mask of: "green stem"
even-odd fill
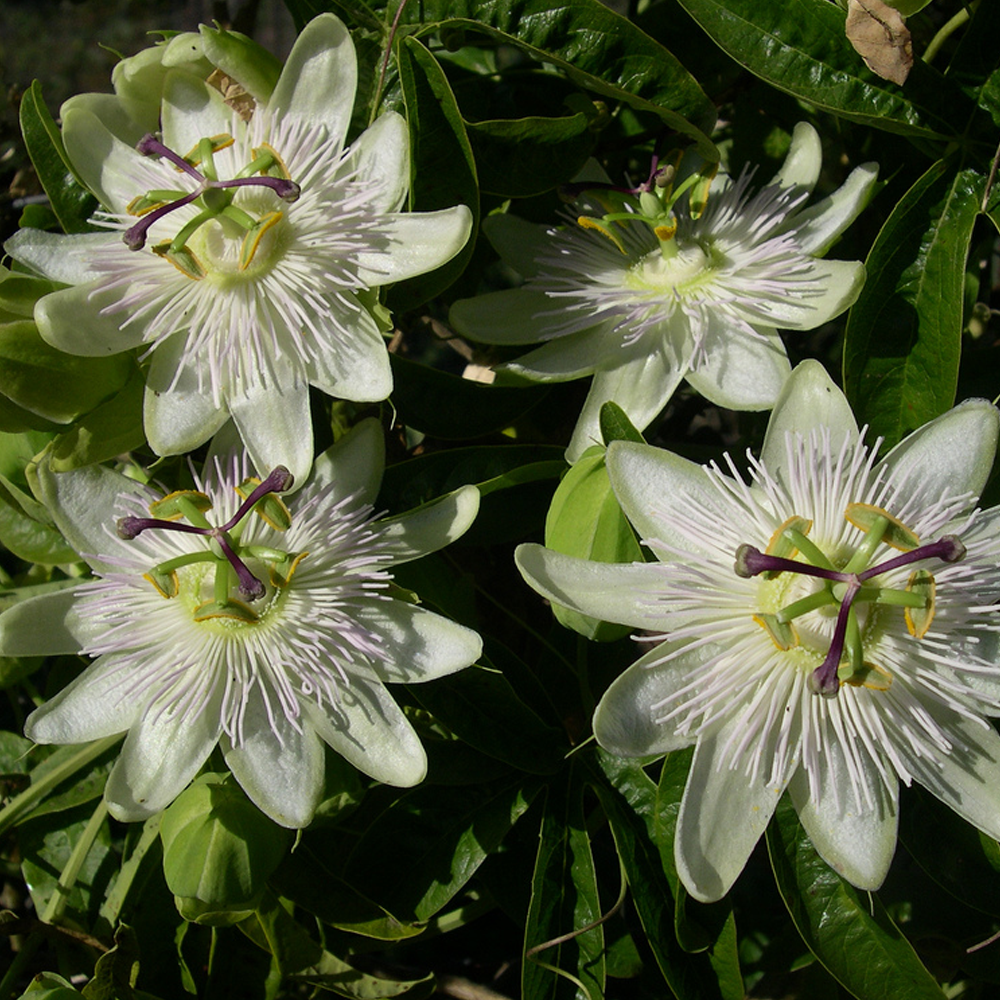
[[[81,869],[103,825],[108,813],[106,804],[102,798],[76,843],[43,912],[39,915],[43,923],[56,923],[64,912],[71,892],[79,875]]]
[[[812,565],[832,572],[835,568],[825,553],[821,550],[801,532],[796,529],[787,529],[783,534],[786,539],[791,542]]]
[[[14,798],[0,811],[0,837],[29,815],[43,799],[62,782],[94,761],[121,740],[122,736],[118,734],[80,746],[69,746],[60,748],[32,772],[32,785]]]
[[[963,8],[943,25],[928,45],[922,58],[925,63],[930,64],[951,35],[956,30],[967,22],[971,18],[970,8]],[[978,0],[970,6],[973,11],[978,5]]]
[[[109,934],[117,924],[126,899],[133,885],[142,864],[150,850],[158,845],[160,825],[163,813],[158,813],[145,821],[140,837],[128,857],[123,863],[113,887],[107,896],[99,911],[99,919],[106,922]]]

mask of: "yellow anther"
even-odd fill
[[[601,221],[592,217],[584,216],[579,216],[576,223],[582,228],[595,230],[609,239],[618,249],[622,254],[627,256],[627,252],[621,240],[612,232],[610,228]]]
[[[226,133],[213,136],[208,139],[213,154],[234,144],[234,137]],[[190,165],[196,167],[202,162],[201,145],[201,140],[182,158]],[[177,167],[177,170],[182,173],[181,168]]]
[[[844,516],[847,521],[864,532],[869,532],[879,518],[887,522],[881,540],[892,547],[905,552],[910,551],[920,546],[920,538],[900,521],[881,508],[874,505],[863,503],[850,503],[846,509]]]
[[[277,589],[282,589],[287,587],[299,564],[310,552],[304,551],[295,556],[292,560],[287,571],[283,576],[278,572],[278,568],[273,565],[269,566],[269,576],[271,585]]]
[[[275,211],[263,215],[247,233],[241,245],[239,260],[239,270],[246,270],[252,262],[264,233],[279,223],[283,217],[283,213]]]
[[[162,520],[175,521],[186,515],[181,507],[183,502],[190,505],[200,512],[204,512],[211,509],[213,505],[211,499],[204,493],[192,490],[177,490],[151,503],[148,508],[151,516]]]
[[[279,170],[281,178],[290,180],[291,176],[285,163],[277,151],[269,144],[265,142],[261,146],[252,148],[251,153],[253,160],[257,160],[262,158],[266,155],[271,157],[274,162],[274,166]],[[260,174],[265,175],[268,170],[261,170]]]
[[[871,690],[884,691],[888,690],[892,682],[892,677],[887,670],[869,661],[865,661],[862,668],[854,672],[849,678],[843,679],[842,683],[851,685],[855,687],[863,687]]]
[[[230,619],[249,624],[255,623],[259,620],[257,615],[243,603],[229,598],[224,602],[209,601],[195,609],[193,617],[194,621],[199,622],[214,619]]]
[[[654,227],[654,233],[658,239],[663,242],[667,241],[673,238],[677,230],[676,222],[669,225],[662,224]]]
[[[935,614],[936,602],[936,585],[933,575],[925,569],[919,569],[910,575],[906,590],[924,598],[925,603],[923,607],[905,607],[904,614],[909,633],[917,639],[921,639],[925,636],[931,625]]]
[[[172,570],[170,573],[157,573],[155,570],[143,575],[143,578],[150,582],[154,588],[160,595],[166,599],[171,599],[177,596],[179,589],[179,584],[177,572]]]
[[[705,165],[700,172],[700,176],[693,186],[689,195],[690,214],[692,219],[698,219],[703,213],[707,205],[710,189],[718,170],[718,163]]]
[[[190,248],[186,245],[178,250],[172,250],[170,241],[165,241],[152,247],[152,252],[165,259],[187,277],[193,280],[200,280],[207,276],[208,271]]]
[[[777,649],[784,651],[797,647],[799,643],[799,635],[793,623],[780,621],[776,615],[761,613],[753,616],[753,621],[761,627],[768,635]]]
[[[167,201],[150,199],[147,195],[139,195],[131,200],[126,207],[126,213],[131,216],[136,217],[141,217],[169,203]]]

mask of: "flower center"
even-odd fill
[[[236,487],[243,501],[236,513],[222,526],[212,526],[204,515],[213,505],[207,494],[190,490],[174,492],[150,505],[150,518],[127,516],[118,521],[117,534],[128,541],[149,529],[167,530],[199,535],[208,540],[204,550],[183,554],[155,565],[144,576],[161,596],[170,601],[180,593],[179,569],[206,562],[214,570],[213,599],[199,604],[192,610],[195,622],[227,618],[247,625],[259,622],[259,616],[246,602],[259,602],[267,592],[267,587],[248,567],[246,559],[266,565],[271,586],[279,591],[287,587],[297,566],[309,553],[294,553],[267,546],[243,543],[241,539],[249,516],[254,513],[277,531],[286,531],[291,525],[291,514],[277,493],[291,489],[293,478],[286,468],[279,466],[262,482],[254,477]],[[234,586],[243,600],[230,596]]]
[[[923,546],[914,532],[881,508],[862,503],[851,503],[845,511],[845,519],[865,534],[861,542],[842,562],[841,569],[807,537],[813,522],[795,515],[779,527],[763,553],[751,545],[741,545],[736,554],[735,573],[744,578],[762,575],[765,580],[774,580],[789,572],[818,580],[818,588],[771,613],[759,612],[753,619],[781,650],[791,650],[801,643],[794,620],[812,611],[836,615],[834,633],[824,660],[811,674],[810,682],[814,692],[834,697],[843,682],[885,691],[892,680],[887,670],[865,659],[860,615],[873,605],[902,606],[909,633],[919,640],[928,632],[935,613],[936,584],[933,575],[923,567],[912,572],[904,590],[878,586],[876,577],[908,565],[933,558],[950,564],[963,558],[967,549],[957,537],[950,534]],[[901,555],[869,565],[880,543],[901,551]]]
[[[653,291],[660,297],[665,292],[675,292],[681,296],[710,277],[710,256],[699,246],[693,243],[682,247],[675,239],[663,251],[653,251],[629,268],[625,281],[627,285],[637,291]]]
[[[689,210],[692,218],[697,219],[705,209],[710,188],[719,164],[707,164],[675,187],[674,183],[680,158],[679,152],[674,163],[660,165],[658,157],[654,156],[648,180],[635,188],[621,188],[606,184],[585,184],[579,186],[577,193],[585,192],[606,210],[603,216],[580,215],[576,222],[583,228],[596,230],[613,242],[622,253],[627,255],[627,249],[614,227],[639,223],[647,225],[657,238],[664,258],[669,262],[677,252],[673,240],[677,227],[675,207],[684,195],[688,194]],[[668,282],[655,282],[660,288]]]
[[[202,140],[183,158],[151,135],[146,135],[136,147],[141,154],[166,159],[198,182],[198,186],[192,191],[173,189],[152,189],[132,200],[127,207],[127,213],[140,219],[123,234],[123,240],[130,250],[142,250],[152,225],[183,206],[194,204],[200,211],[182,226],[174,237],[150,247],[153,252],[163,257],[189,278],[199,280],[209,274],[206,265],[188,242],[200,230],[205,229],[199,246],[212,264],[225,270],[247,271],[263,246],[266,255],[284,213],[265,209],[256,216],[233,203],[237,192],[245,188],[267,189],[286,202],[297,201],[301,189],[290,177],[278,153],[266,143],[252,150],[253,159],[228,180],[220,180],[214,158],[217,152],[234,144],[233,136],[222,134]],[[225,245],[229,240],[239,249],[232,251]]]

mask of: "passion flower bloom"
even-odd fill
[[[503,345],[545,343],[503,368],[533,381],[558,382],[593,375],[592,385],[566,454],[573,463],[588,446],[601,443],[599,415],[604,402],[616,401],[640,430],[653,421],[683,379],[712,402],[730,409],[757,410],[772,407],[791,368],[777,330],[809,330],[820,326],[853,304],[866,277],[862,263],[819,259],[865,206],[878,171],[873,163],[856,168],[838,191],[811,207],[804,208],[821,169],[821,143],[813,127],[803,123],[796,126],[789,154],[772,183],[752,195],[748,173],[709,197],[710,174],[695,175],[675,187],[672,167],[654,167],[648,181],[630,193],[602,184],[585,190],[577,223],[550,229],[504,215],[489,217],[484,229],[503,259],[526,278],[523,286],[456,302],[450,316],[455,329],[474,340]]]
[[[860,888],[877,889],[886,874],[896,843],[899,783],[917,782],[990,837],[1000,837],[1000,738],[984,717],[1000,715],[996,617],[1000,598],[1000,509],[976,510],[974,504],[991,471],[1000,425],[996,408],[982,400],[968,401],[923,426],[879,462],[859,431],[845,399],[817,362],[805,362],[794,371],[773,412],[759,461],[751,459],[748,474],[696,464],[651,446],[616,441],[608,450],[608,469],[620,504],[658,562],[614,565],[591,563],[528,545],[517,552],[521,571],[532,586],[552,601],[582,613],[646,630],[659,642],[612,683],[595,710],[594,731],[598,742],[613,754],[641,757],[696,746],[679,814],[674,848],[678,872],[692,896],[709,902],[723,896],[737,877],[786,789],[816,849],[832,867]]]
[[[358,79],[354,48],[344,23],[328,13],[311,21],[299,36],[273,89],[246,59],[247,86],[255,89],[249,122],[226,103],[222,93],[187,70],[163,68],[159,134],[143,135],[128,114],[134,88],[119,80],[123,98],[87,94],[64,107],[63,139],[73,165],[104,207],[95,220],[106,232],[70,236],[25,229],[5,244],[10,256],[43,275],[71,286],[41,298],[34,318],[48,343],[73,355],[103,355],[140,347],[150,359],[144,409],[147,439],[158,454],[185,453],[210,438],[231,414],[258,469],[283,463],[299,478],[306,476],[313,456],[308,389],[310,383],[331,396],[366,401],[384,400],[393,388],[389,360],[376,311],[378,288],[432,270],[454,256],[468,239],[472,217],[465,206],[429,213],[400,213],[408,185],[408,135],[405,121],[394,112],[383,115],[349,147],[345,144]]]
[[[100,466],[59,474],[40,467],[41,489],[59,528],[89,563],[97,579],[82,586],[24,601],[0,617],[0,655],[43,655],[80,652],[97,658],[78,678],[27,718],[26,734],[39,743],[77,744],[128,732],[104,792],[111,813],[122,820],[140,820],[166,807],[195,776],[217,744],[246,794],[271,818],[287,828],[308,825],[323,792],[325,744],[376,780],[399,786],[416,785],[425,775],[426,758],[419,739],[384,684],[422,682],[465,668],[478,658],[482,645],[477,633],[391,594],[391,567],[440,548],[465,531],[478,510],[478,490],[468,486],[399,519],[374,520],[371,505],[382,477],[381,429],[367,421],[317,459],[311,480],[286,502],[276,495],[290,486],[289,471],[279,467],[262,481],[247,475],[245,460],[212,461],[195,489],[161,495]]]

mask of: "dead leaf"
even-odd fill
[[[237,82],[223,73],[220,69],[215,69],[209,76],[206,82],[221,92],[225,103],[229,106],[246,122],[250,121],[255,108],[254,98]]]
[[[880,0],[849,0],[848,13],[846,24],[846,36],[871,70],[880,77],[900,85],[904,83],[913,64],[911,35],[898,11]]]

